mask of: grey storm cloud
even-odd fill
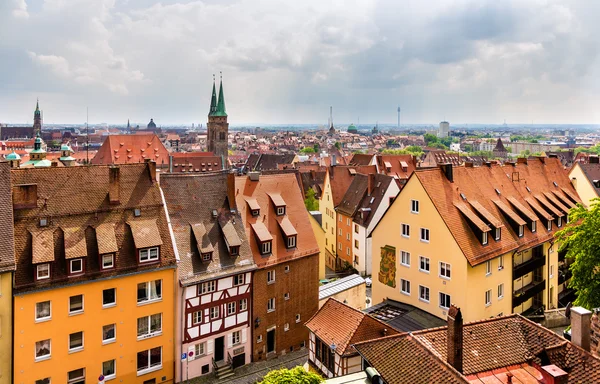
[[[213,74],[223,70],[228,111],[232,123],[325,123],[331,104],[338,122],[394,121],[397,104],[402,106],[404,122],[434,123],[444,118],[454,122],[500,122],[597,123],[599,119],[600,65],[597,38],[600,29],[594,17],[600,13],[600,2],[593,0],[511,0],[495,1],[461,0],[418,1],[406,0],[291,1],[265,0],[188,1],[112,0],[0,0],[0,88],[0,122],[29,122],[35,98],[39,96],[47,122],[82,122],[89,106],[91,120],[101,122],[147,121],[152,116],[159,124],[205,122]]]

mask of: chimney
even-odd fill
[[[385,327],[382,331],[382,335],[385,337],[386,335],[387,337],[388,331]]]
[[[332,166],[336,166],[337,165],[336,162],[336,155],[332,155],[331,164]]]
[[[448,312],[447,323],[448,323],[447,330],[447,362],[457,370],[458,372],[463,373],[463,320],[460,308],[452,304]]]
[[[156,182],[157,181],[156,174],[156,162],[150,159],[146,159],[145,162],[147,163],[149,175],[152,182]]]
[[[465,161],[464,166],[467,168],[472,168],[474,167],[474,163],[471,161]]]
[[[237,210],[237,208],[235,196],[235,174],[231,172],[227,174],[227,193],[229,205],[230,210]]]
[[[590,155],[588,158],[589,163],[592,164],[598,164],[600,159],[599,156],[594,155]]]
[[[109,169],[109,192],[108,190],[109,198],[109,204],[120,204],[120,168],[117,166],[110,166]]]
[[[373,191],[373,187],[375,175],[373,174],[369,174],[367,175],[368,179],[368,186],[367,190],[368,196],[371,196]]]
[[[247,174],[250,181],[259,181],[260,173],[261,172],[251,171],[253,172],[248,172],[248,174]]]
[[[570,309],[571,317],[571,341],[576,345],[580,347],[589,352],[590,350],[590,336],[591,318],[592,312],[582,307],[574,307]]]
[[[453,182],[453,173],[452,164],[450,163],[441,163],[443,164],[439,164],[439,166],[442,170],[448,181]]]
[[[519,164],[523,164],[527,165],[527,158],[523,158],[519,157],[518,159],[517,157],[517,163]]]
[[[568,384],[568,373],[563,370],[555,365],[548,365],[541,367],[540,371],[544,380],[544,383],[549,384]]]

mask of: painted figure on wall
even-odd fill
[[[394,288],[396,287],[396,282],[395,278],[396,272],[396,251],[395,247],[390,246],[386,246],[381,248],[381,256],[379,276],[379,281],[384,284]]]

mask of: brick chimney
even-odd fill
[[[149,175],[152,182],[156,182],[157,180],[156,166],[156,162],[150,159],[146,159],[145,161],[147,164]]]
[[[463,373],[463,320],[460,308],[452,304],[448,312],[447,323],[447,362],[459,372]]]
[[[439,164],[440,169],[444,172],[444,174],[448,180],[448,181],[453,182],[453,172],[452,163],[441,163],[443,164]]]
[[[237,208],[235,196],[235,174],[231,172],[227,174],[227,194],[230,210],[236,210]]]
[[[563,370],[555,365],[542,366],[540,370],[542,374],[544,381],[544,383],[549,384],[568,384],[568,373]]]
[[[592,312],[582,307],[574,307],[570,309],[571,323],[571,340],[575,345],[579,346],[585,350],[589,352],[590,350],[590,336],[591,318]]]
[[[371,196],[373,191],[373,187],[375,175],[371,173],[367,175],[368,179],[368,188],[367,190],[368,196]]]
[[[109,189],[108,193],[109,197],[109,204],[120,204],[120,168],[117,166],[110,166],[109,169]]]

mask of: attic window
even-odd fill
[[[207,253],[202,253],[201,256],[202,261],[210,261],[212,260],[212,256],[213,252],[205,252]]]
[[[552,220],[548,220],[547,223],[547,230],[550,231],[552,230]]]
[[[462,193],[460,193],[460,197],[465,201],[467,200],[466,196]]]
[[[112,254],[107,254],[101,255],[101,267],[103,270],[110,269],[114,268],[114,254],[110,253]]]
[[[213,219],[217,218],[217,216],[218,214],[216,209],[213,209],[212,211],[212,215]]]
[[[43,264],[38,264],[36,267],[36,280],[50,279],[50,265],[49,263],[45,263]]]
[[[373,197],[371,197],[369,204],[372,204],[373,203],[375,198]]]
[[[297,247],[296,246],[297,236],[295,235],[293,236],[291,236],[287,237],[287,244],[286,244],[288,249]]]
[[[266,241],[262,243],[261,244],[261,254],[264,255],[269,254],[271,253],[272,245],[272,241]]]
[[[531,191],[529,187],[527,186],[526,185],[526,190],[531,193]]]
[[[376,188],[379,188],[381,186],[381,182],[379,182],[376,184]]]
[[[48,224],[48,219],[44,217],[45,218],[40,218],[39,225],[41,227],[46,227]]]
[[[230,247],[229,248],[229,252],[231,256],[235,256],[239,254],[239,246],[232,246]]]
[[[488,232],[483,232],[482,235],[482,245],[487,245],[488,243]]]
[[[251,215],[254,217],[256,217],[260,215],[260,210],[256,209],[258,210],[251,210]]]
[[[277,216],[280,216],[285,215],[286,211],[286,207],[284,206],[279,206],[276,208],[277,214]]]
[[[78,258],[70,260],[69,265],[69,276],[78,275],[82,274],[84,271],[83,259],[81,258]]]
[[[495,187],[495,192],[499,195],[501,195],[501,192],[496,188]]]
[[[553,185],[556,187],[558,187],[558,184],[554,181],[553,180]]]
[[[524,233],[524,225],[519,225],[518,230],[518,237],[523,237]]]
[[[501,228],[496,228],[495,231],[495,240],[498,241],[501,239]]]
[[[141,209],[137,208],[135,208],[134,211],[134,216],[136,217],[140,217],[141,215]]]
[[[537,226],[537,221],[532,221],[531,224],[531,232],[534,233],[536,232]]]

